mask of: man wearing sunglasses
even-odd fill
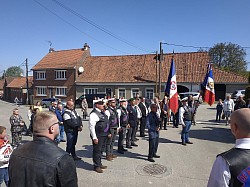
[[[35,115],[34,119],[33,128],[33,141],[27,143],[19,147],[15,150],[11,156],[9,163],[9,174],[10,178],[9,185],[11,187],[13,186],[24,187],[45,186],[78,187],[77,180],[76,167],[73,158],[66,152],[57,146],[54,140],[59,133],[59,123],[57,118],[55,114],[51,112],[40,112]]]

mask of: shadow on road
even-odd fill
[[[212,141],[216,142],[229,143],[234,143],[235,141],[235,139],[233,135],[232,134],[230,129],[222,128],[217,126],[213,127],[209,126],[211,127],[203,127],[203,129],[198,129],[190,130],[190,138],[194,138],[204,140]]]

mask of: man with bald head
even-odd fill
[[[26,143],[14,150],[10,158],[9,165],[9,174],[10,178],[9,185],[11,187],[27,187],[42,186],[46,186],[77,187],[77,180],[76,167],[74,161],[70,155],[66,152],[57,146],[54,140],[59,133],[59,123],[57,118],[55,114],[47,111],[48,112],[39,112],[35,115],[33,123],[33,141]]]
[[[234,135],[236,139],[236,143],[235,147],[225,152],[218,155],[215,161],[211,171],[210,176],[208,183],[208,187],[227,187],[250,186],[250,117],[249,119],[250,113],[250,109],[244,108],[233,112],[231,116],[231,131],[233,135]]]
[[[70,100],[68,102],[67,100],[66,108],[63,115],[63,122],[64,128],[66,135],[67,139],[66,152],[68,152],[72,156],[74,160],[80,160],[81,158],[76,155],[75,148],[77,141],[78,135],[78,131],[82,131],[82,121],[80,116],[76,111],[74,107],[74,102]]]

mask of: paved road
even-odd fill
[[[198,110],[197,117],[198,124],[196,126],[192,126],[190,134],[191,140],[195,143],[192,145],[182,146],[180,143],[180,134],[181,128],[173,128],[169,125],[168,130],[161,131],[160,136],[160,143],[158,153],[161,157],[160,159],[156,159],[155,165],[153,165],[147,161],[148,145],[147,138],[142,138],[137,142],[139,146],[134,148],[130,151],[111,162],[103,160],[103,164],[108,166],[108,168],[103,174],[99,174],[93,171],[92,162],[92,150],[91,141],[89,137],[88,124],[87,120],[83,122],[84,127],[82,132],[80,133],[77,145],[77,154],[83,159],[76,162],[79,184],[80,187],[90,186],[91,187],[98,187],[102,186],[115,187],[129,186],[144,187],[152,186],[156,187],[160,186],[179,187],[201,187],[206,186],[210,171],[214,160],[217,154],[226,150],[232,147],[234,143],[234,139],[230,132],[230,127],[223,124],[225,123],[214,123],[215,111],[215,106],[201,105]],[[9,124],[8,120],[15,106],[11,104],[0,101],[0,124],[8,127],[8,133],[9,131]],[[144,171],[148,167],[150,167],[150,171],[158,172],[154,168],[162,169],[166,168],[166,173],[159,175],[151,176]],[[24,106],[19,106],[20,113],[28,124],[27,112],[28,108]],[[61,143],[60,146],[65,150],[65,143]],[[31,137],[24,137],[24,140],[31,140]]]

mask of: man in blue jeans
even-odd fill
[[[179,124],[183,125],[182,126],[181,138],[182,140],[182,145],[186,146],[188,144],[193,144],[189,139],[189,133],[192,122],[192,110],[187,104],[188,98],[186,97],[181,100],[182,102],[182,107],[180,107],[179,112]]]
[[[82,121],[80,115],[75,111],[74,106],[74,102],[72,101],[67,101],[67,103],[65,111],[63,115],[63,123],[65,130],[67,139],[66,152],[68,152],[72,156],[74,160],[79,160],[82,158],[77,157],[75,150],[75,148],[77,141],[78,135],[78,131],[82,131]]]
[[[62,142],[66,142],[66,140],[64,138],[64,130],[63,119],[63,115],[65,111],[63,107],[62,103],[58,103],[56,110],[55,108],[55,113],[60,124],[59,125],[60,132],[56,139],[57,144],[58,143]]]

